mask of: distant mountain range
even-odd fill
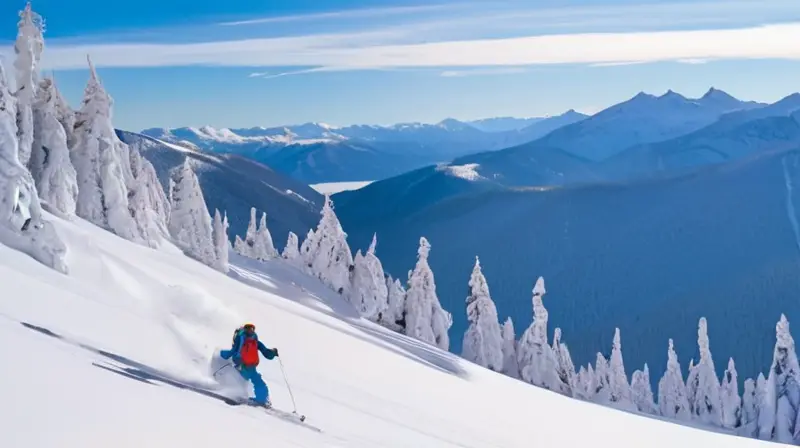
[[[339,128],[321,123],[308,123],[300,125],[270,128],[216,129],[211,127],[170,129],[156,128],[144,130],[142,134],[170,143],[211,152],[239,154],[267,164],[276,170],[309,184],[327,182],[376,180],[386,178],[428,165],[447,161],[469,154],[500,149],[536,139],[560,127],[585,119],[587,116],[571,110],[558,116],[534,119],[492,119],[469,123],[448,119],[436,124],[408,123],[389,126],[359,125]]]

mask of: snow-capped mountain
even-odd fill
[[[520,130],[540,121],[546,118],[542,117],[523,118],[509,117],[495,117],[470,121],[466,122],[470,125],[484,132],[504,132]]]
[[[467,123],[449,118],[436,124],[406,123],[387,126],[358,125],[340,128],[321,123],[310,123],[275,128],[217,129],[211,127],[166,129],[158,128],[146,129],[142,134],[175,144],[218,153],[233,153],[253,158],[306,183],[383,179],[431,164],[449,161],[467,154],[501,149],[535,139],[559,127],[584,119],[584,115],[569,110],[566,114],[541,119],[524,128],[501,132],[484,132]]]
[[[253,160],[233,154],[213,154],[168,143],[143,135],[117,130],[117,136],[130,146],[136,148],[153,164],[164,189],[168,191],[170,171],[182,164],[185,158],[191,158],[202,188],[208,209],[227,213],[230,226],[230,234],[245,235],[249,221],[251,207],[268,214],[268,228],[273,235],[281,235],[275,241],[275,247],[283,248],[289,231],[302,236],[316,224],[323,200],[321,195],[306,185]]]
[[[466,193],[413,209],[384,210],[380,219],[362,219],[376,202],[360,202],[356,197],[374,193],[391,204],[395,197],[377,190],[386,187],[385,181],[332,197],[353,249],[367,247],[375,231],[380,238],[380,257],[387,272],[400,278],[414,261],[416,241],[424,234],[432,246],[430,261],[443,307],[458,310],[463,306],[466,284],[475,256],[479,256],[500,316],[510,315],[519,328],[531,323],[530,296],[531,276],[542,275],[548,279],[549,315],[570,338],[569,347],[576,365],[594,361],[598,347],[610,347],[615,325],[632,337],[626,341],[625,362],[635,366],[647,363],[653,371],[664,371],[666,359],[662,352],[672,337],[683,364],[696,357],[696,323],[699,316],[706,316],[716,359],[734,357],[741,376],[753,377],[768,366],[774,350],[770,330],[783,311],[790,317],[800,315],[800,285],[796,280],[800,264],[799,198],[794,187],[800,180],[800,149],[760,154],[679,177],[646,182],[536,188],[502,189]],[[464,313],[454,313],[452,351],[460,352],[457,338],[467,328]],[[716,374],[721,375],[726,363],[718,361]]]
[[[674,176],[707,166],[726,162],[769,151],[791,149],[800,146],[800,111],[787,116],[774,116],[742,122],[740,114],[737,119],[724,117],[717,122],[696,132],[667,141],[645,145],[635,146],[601,162],[595,169],[598,176],[614,181],[663,175]],[[783,111],[778,108],[766,107],[751,112],[760,112],[752,116],[763,116],[768,109],[777,114]]]
[[[572,125],[561,127],[534,143],[522,146],[521,150],[528,151],[530,146],[558,148],[591,160],[604,160],[631,146],[667,140],[698,130],[714,122],[724,114],[735,111],[759,108],[766,106],[760,103],[740,101],[719,90],[711,89],[702,97],[697,99],[690,99],[670,90],[659,97],[641,92],[627,101],[610,107],[586,119]]]

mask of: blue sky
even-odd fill
[[[126,129],[211,125],[218,127],[268,126],[316,121],[339,125],[359,123],[380,124],[414,121],[435,122],[445,118],[472,119],[494,116],[541,116],[573,109],[591,113],[644,91],[659,94],[671,88],[688,96],[701,96],[711,85],[744,99],[772,102],[800,89],[800,7],[795,0],[583,0],[517,0],[416,2],[399,0],[239,0],[224,2],[177,0],[122,2],[71,0],[68,9],[62,0],[35,0],[33,6],[47,21],[42,71],[53,74],[72,107],[78,107],[87,76],[85,57],[89,53],[115,103],[115,126]],[[9,69],[18,11],[25,2],[13,0],[0,3],[0,53]]]

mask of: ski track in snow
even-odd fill
[[[798,222],[795,209],[793,202],[793,184],[787,163],[787,156],[782,158],[782,162],[786,188],[787,192],[787,214],[795,235],[795,240],[799,251],[800,249],[800,225]],[[796,159],[794,165],[796,168]]]

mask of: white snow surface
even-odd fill
[[[437,167],[438,171],[445,171],[448,175],[470,181],[480,180],[482,177],[477,170],[481,165],[474,163],[469,164],[461,165],[446,165]]]
[[[332,195],[344,191],[358,190],[372,183],[374,181],[354,181],[352,182],[336,182],[313,184],[309,186],[321,194],[327,194]]]
[[[0,342],[0,398],[0,447],[184,447],[255,446],[298,447],[583,447],[590,446],[637,447],[742,447],[770,446],[763,442],[694,429],[578,401],[514,380],[361,320],[342,298],[279,259],[261,263],[231,254],[231,272],[226,275],[184,256],[170,243],[157,250],[134,244],[80,219],[66,221],[47,214],[68,246],[69,275],[63,275],[18,252],[0,245]],[[212,384],[208,371],[211,354],[230,344],[233,329],[247,321],[255,323],[261,340],[269,347],[278,347],[300,412],[317,431],[280,419],[254,408],[229,406],[220,400],[146,376],[152,373],[194,384]],[[277,360],[263,360],[259,368],[269,386],[276,408],[293,409]],[[21,322],[42,328],[38,332]]]

